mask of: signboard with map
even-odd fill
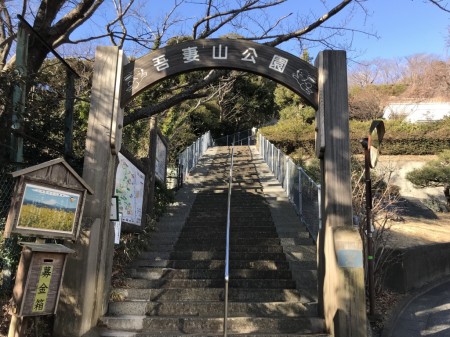
[[[123,155],[120,153],[118,154],[119,162],[116,175],[115,191],[114,195],[118,197],[119,203],[119,212],[122,213],[122,221],[131,224],[139,226],[141,225],[142,217],[142,210],[143,204],[145,175]]]

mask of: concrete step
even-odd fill
[[[269,223],[261,223],[257,221],[251,221],[245,222],[240,220],[238,226],[233,223],[230,226],[230,233],[240,233],[244,235],[248,234],[261,232],[262,233],[270,233],[274,234],[278,236],[278,233],[275,227]],[[226,220],[225,222],[213,223],[209,224],[208,222],[188,223],[186,225],[180,232],[180,235],[186,235],[190,233],[197,233],[213,234],[217,232],[226,232]]]
[[[205,260],[224,259],[226,253],[218,251],[219,252],[211,251],[191,251],[188,250],[184,251],[175,251],[171,253],[170,257],[174,260]],[[252,260],[256,261],[260,260],[264,260],[285,261],[286,258],[284,253],[272,253],[268,252],[264,253],[258,252],[255,253],[251,252],[238,252],[230,251],[230,261],[237,260]]]
[[[114,329],[144,332],[142,331],[165,333],[193,333],[198,334],[221,333],[223,330],[223,318],[213,317],[174,317],[142,316],[125,315],[117,317],[111,316],[103,317],[100,324],[108,326],[109,329]],[[262,333],[266,334],[291,333],[319,333],[324,331],[325,327],[322,319],[311,317],[299,317],[295,318],[275,317],[271,318],[267,317],[230,317],[228,320],[228,332],[233,333]]]
[[[198,279],[223,279],[224,275],[224,271],[221,269],[184,269],[162,268],[153,268],[142,267],[138,268],[132,268],[127,270],[126,273],[128,277],[137,278],[141,278],[149,280],[160,280],[183,279],[187,279],[191,280]],[[268,270],[246,269],[232,269],[230,272],[230,279],[291,279],[293,274],[288,270]]]
[[[224,288],[225,283],[223,279],[178,279],[156,280],[130,278],[122,280],[124,284],[130,287],[137,288],[159,288],[163,289],[182,288]],[[279,289],[295,289],[297,285],[295,281],[290,279],[231,279],[228,286],[232,288]]]
[[[252,215],[270,214],[270,209],[265,204],[261,205],[259,201],[252,206],[248,206],[244,203],[237,208],[231,209],[230,212],[233,215],[249,216]],[[211,204],[207,207],[203,208],[199,208],[198,205],[192,208],[189,214],[191,216],[206,216],[213,215],[218,216],[223,215],[227,216],[227,207],[213,207]]]
[[[275,228],[272,220],[269,215],[265,218],[255,217],[242,218],[238,217],[230,217],[230,228],[234,229],[235,228],[252,227],[259,226],[270,227]],[[221,227],[225,228],[227,221],[227,217],[219,218],[216,219],[212,218],[197,218],[189,218],[183,228],[184,229],[192,227],[199,227],[208,228]]]
[[[235,252],[257,252],[261,253],[264,252],[279,253],[283,252],[283,247],[279,245],[264,245],[252,246],[235,244],[234,242],[230,242],[230,251]],[[225,251],[225,239],[224,241],[219,243],[211,242],[206,242],[198,243],[195,247],[196,250],[203,251]],[[176,245],[176,248],[181,251],[192,250],[192,244],[188,243],[182,243],[178,242]]]
[[[203,301],[223,301],[224,297],[224,288],[205,288],[201,289],[195,288],[187,289],[183,288],[161,289],[151,289],[147,288],[131,287],[132,284],[128,283],[126,288],[117,288],[113,290],[114,297],[120,299],[121,301],[128,300],[155,301],[198,301],[199,297]],[[317,289],[274,289],[269,288],[253,289],[247,289],[229,288],[229,301],[234,302],[250,302],[255,303],[278,302],[291,302],[312,303],[317,301]]]
[[[160,267],[184,269],[217,269],[224,270],[225,264],[224,260],[176,260],[162,259],[157,256],[152,260],[137,259],[131,265],[131,267]],[[229,269],[246,269],[269,270],[289,270],[290,264],[286,261],[278,261],[262,260],[258,261],[246,260],[236,260],[234,261],[230,261]],[[309,269],[315,269],[315,264],[311,264],[312,268]]]
[[[190,174],[197,183],[204,179],[189,210],[178,216],[175,209],[171,209],[173,221],[168,217],[158,226],[149,243],[150,247],[131,265],[122,288],[113,290],[114,298],[119,301],[110,303],[108,316],[99,323],[105,326],[100,335],[105,337],[196,336],[223,336],[225,231],[227,213],[229,149],[218,148],[206,156],[209,164],[202,164]],[[326,336],[323,319],[317,318],[317,276],[315,254],[316,248],[292,207],[286,207],[287,198],[277,184],[265,178],[260,179],[253,156],[246,146],[236,150],[232,198],[230,271],[228,336],[281,337],[298,336]],[[269,192],[273,199],[265,197]],[[272,215],[278,220],[275,224]]]
[[[225,230],[219,230],[215,231],[211,230],[206,232],[203,230],[192,230],[186,229],[186,231],[181,232],[178,238],[179,240],[183,239],[187,239],[194,238],[198,241],[199,240],[212,240],[210,239],[219,240],[225,240]],[[278,235],[275,230],[263,231],[265,230],[254,230],[250,229],[245,231],[235,229],[230,231],[230,238],[240,238],[244,236],[248,236],[262,238],[271,238],[278,239]]]
[[[119,330],[112,331],[103,327],[99,332],[101,337],[181,337],[186,336],[201,337],[205,337],[205,334],[185,333],[159,333],[127,331],[117,331]],[[300,334],[296,333],[268,334],[249,333],[241,334],[228,333],[227,336],[232,337],[240,337],[244,336],[249,337],[330,337],[330,335],[321,333],[317,334]],[[209,337],[223,337],[223,332],[215,334],[209,333],[206,335]]]
[[[266,246],[275,245],[280,245],[280,238],[260,238],[252,236],[250,237],[238,237],[232,238],[230,244],[233,245],[248,246],[252,246],[256,247],[260,245]],[[215,245],[216,241],[211,241],[211,238],[193,238],[189,237],[185,238],[181,236],[175,244],[175,249],[177,249],[179,244],[184,244],[182,245],[191,244],[195,245],[198,244],[204,244],[209,243]],[[223,236],[223,243],[225,240],[225,236]]]
[[[109,304],[108,312],[110,316],[128,315],[167,316],[192,316],[221,317],[224,313],[224,301],[169,301],[159,302],[136,300],[134,301],[127,301],[113,302]],[[317,303],[285,302],[261,302],[257,303],[243,302],[228,302],[228,317],[235,317],[243,316],[254,317],[311,317],[317,315]]]

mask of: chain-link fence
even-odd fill
[[[258,149],[263,159],[268,165],[270,169],[282,186],[286,193],[289,199],[293,204],[302,222],[306,225],[314,240],[317,240],[317,236],[321,225],[321,213],[320,209],[321,197],[321,186],[315,182],[306,173],[302,168],[294,163],[291,158],[287,156],[278,149],[263,136],[259,133],[258,144]]]
[[[10,168],[6,166],[7,167],[0,167],[0,221],[4,221],[2,220],[6,218],[9,210],[11,199],[12,194],[14,186],[14,182],[12,177],[10,173]]]
[[[213,141],[213,146],[229,146],[234,142],[235,145],[255,145],[256,143],[256,128],[252,128],[254,129],[243,130],[231,135],[221,136],[223,137],[215,138]]]
[[[201,157],[208,148],[212,146],[213,142],[210,132],[210,130],[200,137],[188,147],[183,151],[179,155],[177,160],[179,169],[181,174],[180,178],[182,182],[187,175],[196,165]]]

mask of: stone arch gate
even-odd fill
[[[107,309],[113,252],[113,230],[109,220],[109,210],[115,175],[116,157],[120,150],[123,121],[123,108],[131,99],[150,86],[170,76],[196,70],[220,68],[242,70],[266,77],[282,84],[301,96],[316,109],[316,154],[321,160],[321,170],[323,227],[319,234],[318,246],[319,314],[325,318],[327,328],[333,336],[366,336],[366,318],[362,242],[359,235],[352,225],[352,203],[350,175],[350,154],[346,55],[344,51],[324,51],[318,54],[315,67],[297,57],[278,49],[248,41],[232,39],[210,39],[189,41],[157,50],[129,63],[122,51],[115,47],[98,47],[95,59],[83,178],[95,191],[94,195],[86,200],[82,230],[79,241],[71,246],[76,252],[67,264],[62,294],[55,323],[55,336],[95,336],[93,328]]]

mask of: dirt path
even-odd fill
[[[422,245],[450,242],[450,213],[436,213],[436,218],[435,219],[406,216],[402,217],[403,221],[391,221],[391,226],[392,238],[390,241],[390,247],[404,248]]]

